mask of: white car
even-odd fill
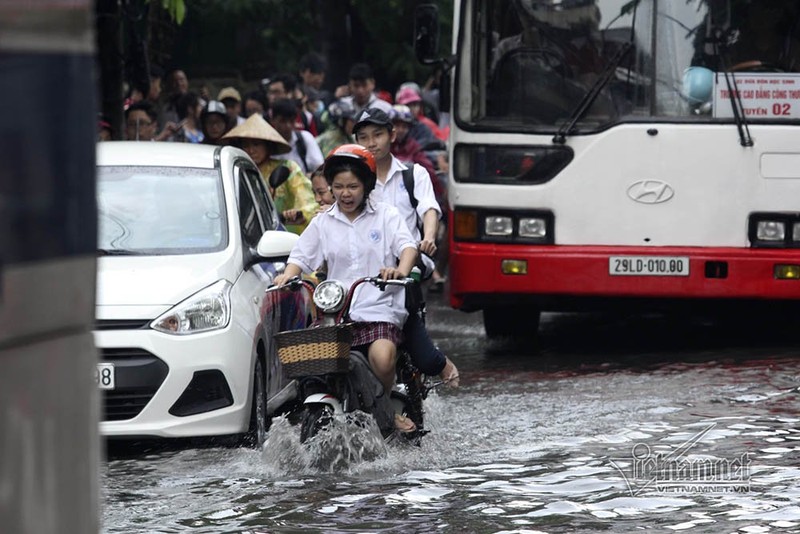
[[[107,437],[187,437],[243,434],[252,445],[263,444],[271,413],[295,394],[294,385],[283,378],[272,335],[276,332],[306,327],[312,309],[303,292],[265,292],[290,252],[298,236],[282,230],[277,213],[259,171],[247,155],[237,148],[158,142],[99,142],[97,152],[98,251],[98,263],[95,342],[100,354],[96,377],[105,401],[100,430]]]

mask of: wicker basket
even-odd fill
[[[352,332],[349,325],[330,326],[283,332],[275,334],[279,359],[288,376],[293,377],[347,372],[349,368],[349,357],[352,340]]]

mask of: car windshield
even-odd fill
[[[697,121],[732,120],[730,95],[739,92],[747,119],[772,121],[800,119],[800,1],[782,0],[475,0],[476,10],[462,18],[462,38],[471,40],[471,53],[461,53],[457,116],[466,127],[477,126],[500,130],[552,132],[574,117],[585,94],[599,89],[598,94],[576,125],[576,131],[596,131],[618,122],[665,120]]]
[[[171,167],[100,166],[98,170],[97,193],[99,220],[98,248],[102,253],[112,255],[166,255],[193,254],[223,250],[227,245],[227,226],[221,178],[218,170]]]

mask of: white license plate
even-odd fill
[[[99,389],[111,390],[115,389],[115,366],[111,363],[98,363],[96,369],[95,380]]]
[[[647,256],[611,256],[609,259],[609,274],[617,276],[689,276],[689,257]]]

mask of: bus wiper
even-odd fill
[[[715,32],[715,39],[713,44],[715,52],[720,61],[730,97],[730,101],[735,123],[739,134],[741,147],[753,147],[754,143],[750,134],[744,111],[743,105],[734,74],[729,72],[725,54],[720,52],[724,47],[719,44],[723,42],[721,29]]]
[[[123,249],[97,249],[98,255],[105,256],[126,256],[145,255],[142,252]]]
[[[571,114],[564,126],[562,126],[551,141],[556,144],[565,144],[567,136],[571,134],[576,124],[595,101],[603,88],[607,85],[611,78],[615,73],[618,66],[633,47],[632,43],[628,40],[623,45],[610,60],[602,74],[587,92]]]

